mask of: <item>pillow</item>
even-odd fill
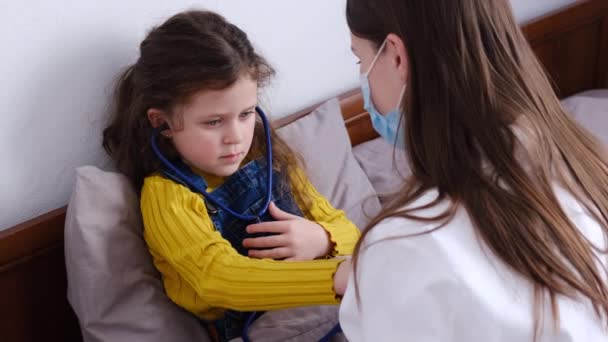
[[[160,342],[171,341],[198,342],[211,341],[196,318],[170,301],[164,291],[160,276],[154,267],[142,235],[142,228],[138,198],[125,177],[117,173],[100,171],[97,167],[85,166],[77,169],[76,185],[68,206],[64,236],[68,286],[67,296],[79,320],[84,341],[156,341]]]
[[[576,94],[561,101],[564,106],[580,124],[596,136],[604,144],[608,146],[608,89],[599,89]]]
[[[379,197],[381,203],[384,205],[390,195],[400,190],[406,177],[411,173],[409,167],[406,156],[403,150],[395,148],[382,137],[377,138],[360,144],[353,148],[354,156],[369,179],[372,185]]]
[[[352,221],[361,229],[368,223],[371,218],[379,212],[381,208],[375,191],[368,178],[355,159],[352,150],[349,137],[343,121],[339,101],[335,98],[322,104],[310,114],[291,123],[277,130],[278,134],[297,152],[302,156],[306,164],[306,172],[311,182],[320,193],[327,198],[333,206],[344,210],[348,218]]]
[[[571,98],[587,97],[598,98],[608,99],[608,88],[606,89],[594,89],[581,92],[570,97]],[[568,99],[563,99],[565,100],[569,99],[567,98]]]
[[[332,305],[330,306],[311,306],[269,311],[260,316],[251,326],[249,332],[249,338],[253,341],[276,342],[300,342],[319,341],[331,331],[339,321],[338,318],[339,305]],[[344,335],[340,333],[331,339],[332,342],[346,341]]]

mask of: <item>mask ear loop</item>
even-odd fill
[[[400,109],[403,102],[404,95],[407,88],[407,83],[405,83],[400,93],[399,100],[399,101],[396,107],[396,113],[400,113],[399,118],[397,125],[397,131],[395,135],[395,140],[393,146],[393,147],[397,147],[398,139],[401,137],[399,136],[403,134],[402,139],[405,134],[405,133],[402,128],[402,123],[405,119],[403,113],[405,113],[405,111]]]
[[[402,106],[404,96],[407,88],[407,84],[406,82],[403,86],[401,91],[400,92],[399,99],[396,108],[397,111],[402,112],[403,112],[401,109],[401,104]]]
[[[367,76],[368,76],[379,57],[380,57],[381,53],[386,45],[387,41],[386,37],[385,39],[382,44],[381,44],[368,69],[365,74]]]

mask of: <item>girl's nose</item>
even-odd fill
[[[229,125],[228,125],[225,133],[223,142],[226,144],[237,144],[241,142],[243,135],[243,127],[237,122],[233,122]]]

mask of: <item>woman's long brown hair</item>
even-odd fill
[[[605,268],[598,258],[606,253],[605,246],[593,246],[565,214],[552,187],[557,184],[572,193],[603,228],[604,234],[608,233],[608,165],[605,152],[597,139],[579,125],[565,112],[541,66],[513,17],[509,0],[460,0],[438,1],[404,0],[348,0],[346,8],[347,23],[353,35],[370,40],[377,48],[390,32],[403,38],[408,53],[410,69],[407,93],[404,100],[406,151],[412,174],[392,203],[369,224],[356,248],[354,268],[357,275],[357,258],[366,235],[384,218],[395,217],[437,222],[439,227],[448,222],[460,206],[466,209],[478,235],[502,261],[534,285],[534,337],[539,337],[545,294],[549,295],[555,324],[559,324],[556,296],[583,297],[591,302],[599,318],[606,325],[608,318],[608,291]],[[440,195],[431,205],[449,198],[451,205],[442,215],[432,218],[418,217],[411,204],[428,189],[437,189]],[[512,127],[520,127],[528,132],[528,143],[522,144]]]
[[[148,108],[158,108],[173,116],[173,109],[189,100],[194,93],[204,90],[216,90],[228,88],[244,75],[249,76],[261,86],[265,85],[275,73],[271,66],[255,50],[244,32],[221,16],[210,11],[187,11],[175,15],[159,26],[152,29],[140,45],[140,56],[136,63],[126,69],[119,79],[116,85],[110,123],[103,133],[103,146],[114,161],[119,171],[127,176],[136,190],[140,193],[145,177],[160,170],[160,162],[150,147],[150,139],[153,129],[147,117]],[[304,167],[304,163],[272,129],[271,134],[273,145],[273,167],[290,176],[292,182],[302,175],[295,171],[297,167]],[[263,154],[266,147],[265,136],[261,122],[256,122],[253,141],[248,158],[252,159]],[[160,139],[159,146],[163,154],[171,158],[177,157],[177,152],[169,139]],[[310,200],[306,194],[300,194],[306,205]]]

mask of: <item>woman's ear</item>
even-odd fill
[[[166,123],[170,127],[167,117],[164,111],[154,108],[150,108],[147,112],[147,116],[150,123],[153,128],[159,127]],[[171,129],[166,129],[161,132],[162,135],[169,138],[172,136]]]
[[[406,46],[404,41],[397,35],[393,33],[387,34],[387,42],[390,46],[393,51],[393,58],[394,64],[397,69],[399,76],[404,83],[408,82],[407,81],[409,70],[409,59]]]

